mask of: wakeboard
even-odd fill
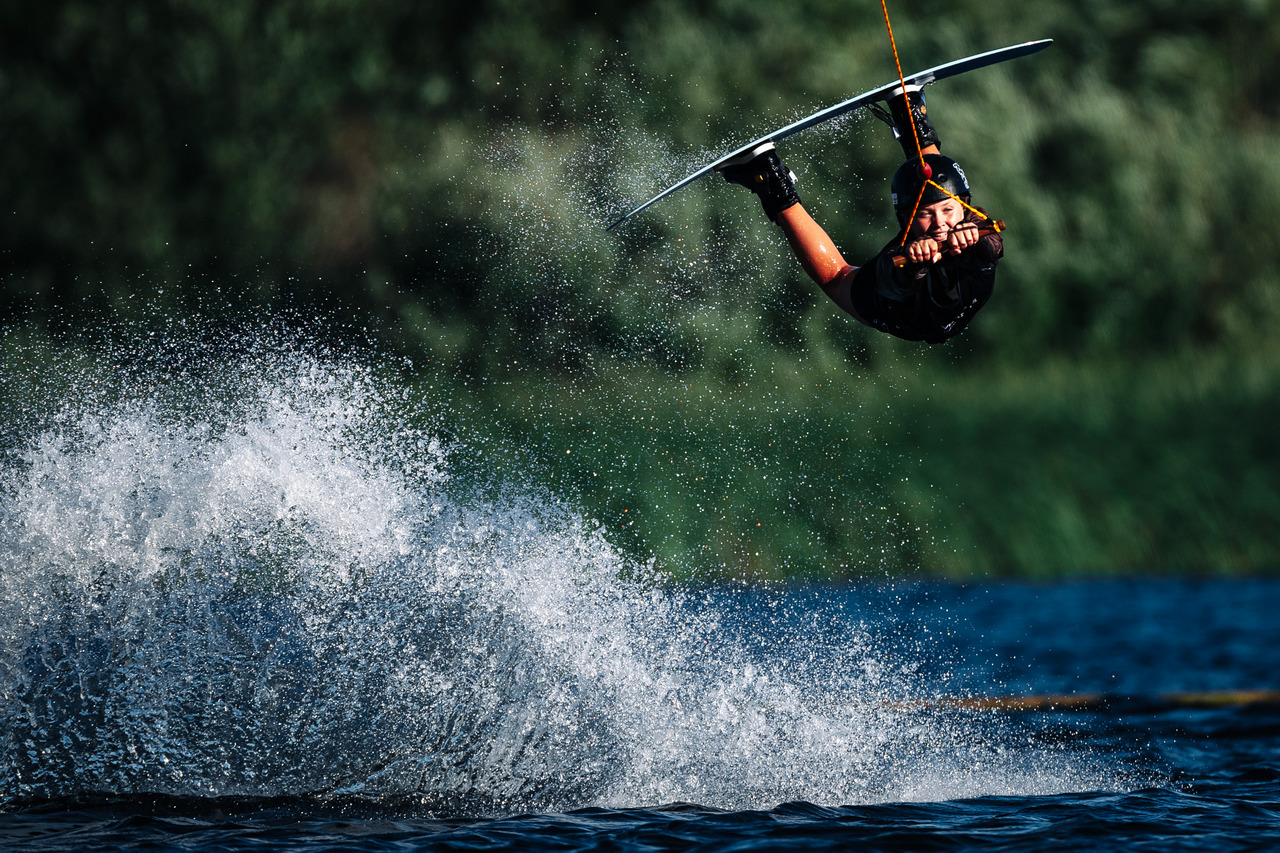
[[[606,231],[611,230],[652,205],[758,147],[781,140],[866,105],[887,100],[899,90],[904,82],[909,86],[922,86],[963,73],[1036,53],[1052,44],[1052,39],[1043,39],[1000,48],[960,59],[909,75],[821,110],[736,148],[699,169],[627,213],[608,227]]]

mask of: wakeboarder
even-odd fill
[[[892,202],[900,231],[878,254],[858,267],[847,262],[826,232],[803,206],[795,186],[795,176],[782,162],[772,142],[766,142],[719,168],[727,181],[746,186],[759,197],[768,217],[779,225],[803,269],[841,309],[868,326],[906,340],[942,343],[961,332],[992,295],[996,265],[1004,254],[999,223],[993,223],[983,210],[972,206],[969,181],[959,164],[939,152],[939,137],[928,116],[921,86],[906,86],[889,99],[887,108],[874,111],[890,124],[907,157],[890,182]]]

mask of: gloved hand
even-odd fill
[[[745,186],[759,196],[765,213],[776,223],[778,214],[801,201],[795,188],[795,177],[782,162],[771,141],[753,149],[718,169],[727,181]]]

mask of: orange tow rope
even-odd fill
[[[913,113],[908,99],[907,113],[911,126],[912,137],[916,147],[920,170],[925,179],[922,183],[910,216],[906,222],[911,223],[917,214],[926,188],[931,185],[959,203],[966,209],[980,216],[994,225],[995,220],[983,212],[977,209],[932,180],[931,170],[925,162]],[[887,0],[880,0],[888,33],[896,69],[899,77],[902,97],[906,98],[906,84],[887,7]],[[909,224],[904,228],[902,241],[900,245],[905,246],[910,228]],[[998,226],[994,226],[997,233],[1001,230]]]
[[[919,140],[919,134],[915,125],[914,112],[910,107],[909,98],[907,113],[911,127],[912,137],[916,147],[919,166],[927,180],[922,183],[913,207],[911,216],[907,220],[908,224],[913,221],[919,209],[925,189],[931,181],[931,175],[927,170]],[[887,0],[882,0],[881,4],[895,64],[896,69],[899,77],[902,96],[906,98],[906,85],[887,6]],[[910,228],[906,227],[903,231],[903,235],[900,246],[905,246]]]
[[[882,0],[882,8],[891,46],[896,69],[899,77],[902,94],[906,96],[906,84],[893,32],[887,7],[887,0]],[[914,119],[914,111],[907,109],[908,115],[911,126],[913,139],[916,145],[917,153],[923,166],[923,154],[919,142],[919,137]]]

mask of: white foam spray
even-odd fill
[[[450,455],[423,425],[448,415],[425,410],[405,388],[364,368],[267,348],[248,358],[191,372],[99,371],[60,377],[72,394],[38,422],[17,420],[6,436],[0,502],[0,803],[88,793],[416,798],[438,813],[488,813],[690,802],[729,809],[768,808],[792,799],[831,804],[1050,792],[1115,786],[1092,760],[982,717],[930,708],[908,661],[891,662],[878,647],[874,629],[780,593],[739,608],[749,590],[680,590],[623,559],[597,528],[555,498],[516,485],[488,495],[449,478]]]

